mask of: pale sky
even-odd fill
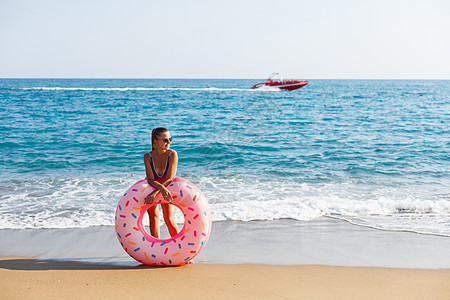
[[[175,0],[165,1],[137,0],[133,1],[99,0],[50,1],[46,0],[0,0],[0,78],[220,78],[264,78],[272,72],[279,72],[287,78],[314,79],[450,79],[450,0],[349,0],[335,1],[329,0],[215,1]]]

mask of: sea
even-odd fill
[[[272,222],[281,219],[300,220],[299,224],[322,218],[340,219],[353,224],[383,230],[404,231],[450,237],[450,80],[311,80],[307,86],[294,91],[283,91],[276,89],[251,90],[252,86],[262,80],[214,79],[0,79],[0,229],[80,228],[113,225],[117,203],[128,187],[145,177],[143,155],[151,150],[150,137],[153,127],[167,127],[173,138],[172,148],[180,155],[177,176],[186,178],[202,190],[211,206],[213,221]]]

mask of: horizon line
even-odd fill
[[[186,78],[178,77],[0,77],[0,79],[64,79],[79,79],[102,80],[106,79],[115,80],[171,80],[187,80],[185,79],[194,80],[255,80],[266,79],[264,78],[233,78],[227,77],[223,78],[215,77],[204,78],[196,77],[184,77]],[[425,80],[438,80],[443,81],[450,80],[450,78],[309,78],[301,80]]]

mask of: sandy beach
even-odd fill
[[[450,294],[450,270],[419,270],[372,268],[314,266],[285,266],[197,264],[171,268],[133,267],[100,267],[72,262],[63,262],[44,260],[3,258],[0,262],[0,271],[2,299],[38,299],[61,298],[67,299],[100,298],[110,299],[142,297],[169,299],[269,299],[297,299],[301,298],[312,299],[447,299]]]
[[[449,238],[403,232],[382,231],[353,225],[338,220],[323,219],[311,222],[284,220],[265,222],[217,222],[213,224],[213,233],[207,246],[196,258],[196,264],[172,268],[152,267],[141,265],[130,258],[119,245],[111,226],[76,229],[1,230],[0,263],[0,272],[2,299],[95,298],[128,298],[146,295],[168,299],[182,298],[190,299],[229,298],[316,299],[448,299],[450,295]]]

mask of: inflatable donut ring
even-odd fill
[[[175,266],[185,264],[194,258],[204,247],[210,235],[212,223],[209,205],[201,191],[194,185],[181,177],[176,177],[167,188],[171,193],[173,198],[172,204],[179,208],[184,215],[184,226],[177,235],[168,239],[157,239],[150,235],[143,227],[143,217],[149,207],[157,204],[168,203],[159,192],[153,204],[144,205],[144,198],[155,189],[145,180],[139,181],[129,188],[120,200],[116,210],[115,221],[115,227],[118,239],[125,251],[138,262],[148,265],[160,265]]]

